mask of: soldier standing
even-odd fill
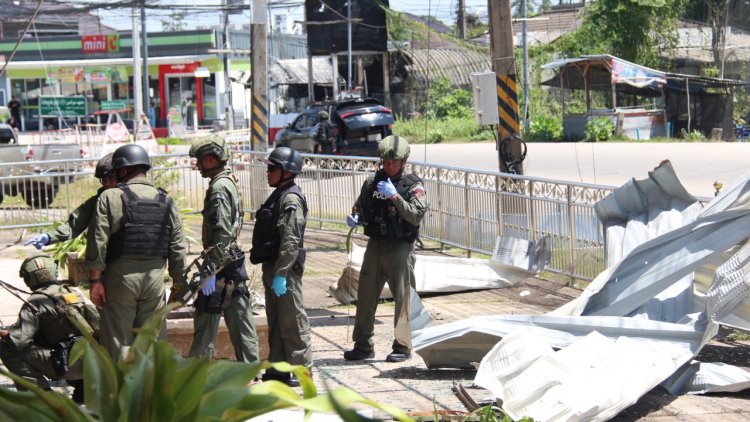
[[[337,149],[336,141],[333,128],[329,121],[329,114],[326,110],[321,110],[318,115],[319,121],[316,136],[316,142],[315,151],[316,153],[327,154],[335,153]]]
[[[267,164],[267,179],[269,186],[276,188],[256,213],[250,261],[254,264],[262,263],[262,276],[265,289],[266,310],[269,336],[269,362],[285,361],[294,365],[303,365],[310,370],[312,363],[310,325],[304,307],[302,280],[306,253],[303,244],[307,212],[306,198],[294,180],[302,169],[303,159],[299,152],[287,147],[277,147],[266,159],[260,160]],[[278,380],[290,386],[299,386],[299,379],[288,373],[280,373],[270,368],[263,375],[262,380]]]
[[[17,322],[6,330],[0,330],[0,358],[9,371],[33,382],[44,389],[50,390],[49,380],[64,379],[74,388],[72,399],[78,403],[83,403],[83,374],[81,361],[68,368],[68,354],[74,342],[81,334],[76,327],[72,325],[67,314],[75,315],[76,320],[82,321],[91,334],[96,334],[99,328],[99,315],[96,309],[78,289],[65,284],[57,284],[57,267],[50,255],[38,254],[25,259],[22,263],[19,274],[32,292],[20,310]],[[26,390],[21,386],[16,384],[17,390]]]
[[[364,233],[369,237],[358,282],[356,319],[353,332],[354,348],[343,353],[346,360],[360,360],[374,357],[373,339],[375,314],[382,289],[387,281],[395,301],[394,328],[398,323],[404,301],[410,300],[405,294],[409,287],[414,289],[414,243],[418,235],[420,223],[428,208],[425,190],[421,179],[414,174],[403,175],[410,149],[408,143],[404,138],[392,135],[381,140],[378,150],[382,163],[382,168],[364,182],[354,207],[356,211],[347,217],[347,224],[351,227],[361,223],[364,227]],[[395,339],[392,345],[392,351],[385,359],[389,362],[403,362],[411,357],[410,345]]]
[[[101,310],[102,322],[102,343],[115,360],[125,358],[135,337],[134,329],[141,327],[154,312],[165,306],[164,295],[164,281],[166,268],[174,281],[181,284],[185,265],[185,250],[182,223],[178,209],[163,189],[157,189],[145,176],[152,165],[145,149],[135,144],[128,144],[118,148],[113,154],[113,167],[120,182],[115,189],[106,190],[100,195],[87,235],[86,266],[89,270],[91,301]],[[161,337],[166,339],[166,323],[162,329]]]
[[[117,181],[112,164],[112,152],[101,158],[98,162],[95,168],[95,177],[100,180],[102,186],[98,189],[97,193],[89,198],[69,215],[67,223],[60,224],[57,228],[49,232],[38,235],[25,244],[30,244],[38,249],[42,249],[45,246],[77,237],[87,229],[93,216],[98,198],[104,190],[111,188],[116,187]]]
[[[195,303],[194,336],[189,356],[212,356],[220,318],[223,313],[237,361],[251,363],[259,363],[258,340],[252,310],[252,301],[246,284],[248,277],[244,265],[244,255],[235,242],[242,228],[243,210],[236,179],[231,170],[225,167],[229,157],[224,138],[214,134],[199,139],[192,144],[188,155],[197,159],[197,167],[203,177],[211,179],[204,199],[202,233],[203,253],[205,257],[203,278],[200,282],[203,286]],[[236,257],[218,273],[215,272],[228,257]]]

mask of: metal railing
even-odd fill
[[[422,237],[482,254],[492,254],[497,236],[511,236],[534,241],[548,235],[554,248],[549,270],[576,278],[591,279],[604,269],[604,235],[592,208],[594,204],[611,192],[611,187],[559,181],[415,162],[408,164],[409,170],[423,178],[430,209],[425,217],[420,231]],[[6,194],[0,210],[3,216],[0,229],[49,226],[57,221],[66,220],[69,213],[97,190],[100,184],[92,176],[95,159],[81,159],[58,163],[60,171],[37,174],[0,177]],[[297,181],[305,193],[309,206],[308,223],[342,223],[352,207],[366,178],[377,169],[378,160],[374,158],[305,155],[305,166]],[[153,167],[150,176],[157,186],[165,188],[182,209],[200,211],[207,183],[193,167],[191,160],[186,154],[166,154],[152,157]],[[267,154],[236,149],[232,161],[233,170],[239,179],[243,206],[249,217],[271,193],[266,181],[265,165],[258,160]],[[28,192],[39,192],[43,200],[24,200]],[[55,179],[55,188],[45,190],[44,185]],[[21,163],[0,164],[8,167]]]

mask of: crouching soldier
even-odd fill
[[[81,361],[69,368],[67,358],[71,347],[81,334],[69,320],[75,319],[93,334],[97,334],[99,326],[99,315],[94,305],[77,289],[66,284],[57,284],[57,267],[50,255],[38,254],[24,260],[21,266],[20,275],[32,292],[20,310],[17,322],[5,330],[0,330],[0,358],[9,371],[33,382],[45,389],[50,390],[49,380],[64,379],[74,388],[72,399],[78,403],[83,403],[83,374]],[[17,389],[23,390],[22,386],[16,385]]]

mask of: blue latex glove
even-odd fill
[[[287,280],[285,276],[275,275],[272,282],[272,289],[277,297],[283,296],[287,291]]]
[[[354,228],[358,223],[359,216],[354,214],[351,214],[347,216],[346,220],[347,224],[350,228]]]
[[[212,294],[216,289],[216,277],[217,276],[213,275],[203,280],[205,283],[203,288],[202,289],[202,293],[206,296],[208,296]]]
[[[386,180],[378,182],[377,187],[378,192],[385,196],[386,198],[390,198],[397,194],[396,188],[395,187],[389,178]]]
[[[49,244],[51,240],[50,236],[46,234],[41,234],[36,236],[27,242],[26,241],[25,245],[29,245],[30,244],[32,245],[39,250],[40,250],[45,246]]]

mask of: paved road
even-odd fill
[[[618,186],[632,178],[641,179],[647,177],[647,172],[657,166],[662,160],[669,159],[687,190],[696,196],[714,196],[713,181],[722,181],[726,187],[750,170],[750,144],[718,142],[714,143],[529,143],[527,157],[524,164],[526,175],[544,178]],[[496,171],[498,167],[497,154],[493,143],[455,144],[413,145],[411,160]]]

